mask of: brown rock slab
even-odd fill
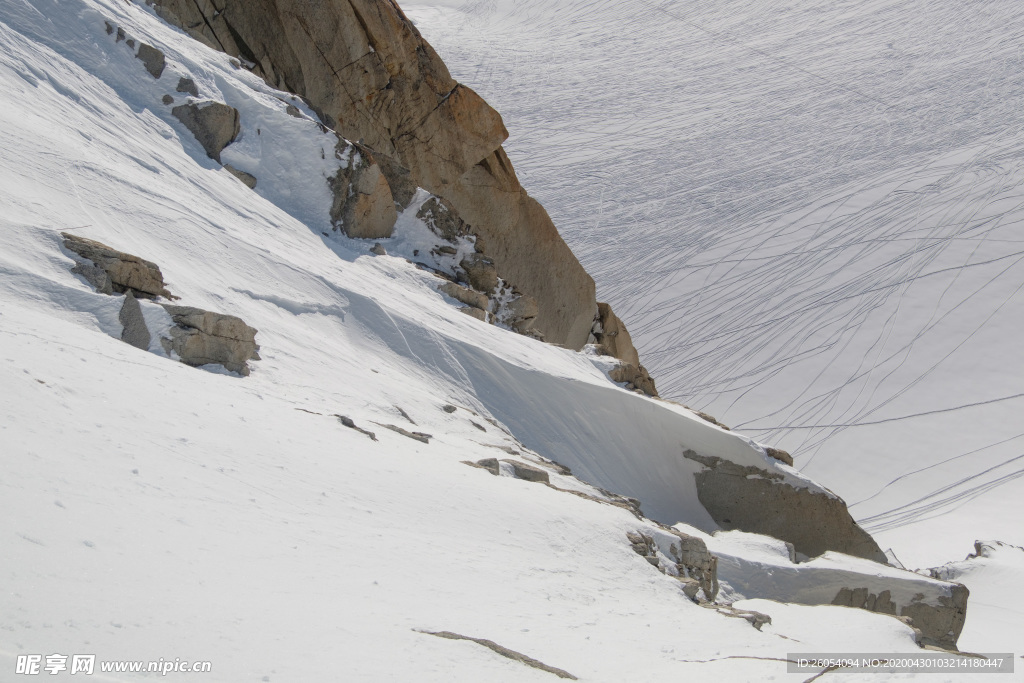
[[[796,488],[787,483],[781,474],[754,467],[744,466],[713,456],[702,456],[691,450],[685,450],[683,456],[706,466],[695,474],[699,500],[717,524],[727,530],[738,530],[767,535],[791,543],[797,552],[813,557],[832,550],[886,564],[886,557],[872,537],[854,522],[842,498],[806,488]]]
[[[256,330],[237,317],[185,306],[164,305],[175,324],[170,330],[171,337],[162,339],[164,348],[177,354],[181,362],[194,367],[210,364],[220,364],[228,370],[247,376],[250,372],[246,361],[257,360],[259,347],[255,342]]]
[[[64,245],[67,249],[92,262],[93,266],[76,266],[72,271],[82,275],[102,293],[123,293],[131,289],[136,296],[161,296],[172,297],[164,285],[162,273],[156,264],[134,255],[119,251],[99,242],[67,233],[61,233]]]

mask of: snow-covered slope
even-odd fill
[[[626,323],[663,396],[684,401],[761,440],[793,451],[798,469],[835,487],[859,520],[909,565],[937,564],[958,555],[979,536],[1024,543],[1023,433],[1024,369],[1018,347],[1023,315],[1024,117],[1020,44],[1024,7],[1020,3],[894,0],[851,3],[677,2],[422,0],[405,8],[453,70],[502,112],[511,134],[506,147],[526,186],[540,199],[597,283],[599,299],[610,301]]]
[[[448,631],[490,640],[587,680],[624,680],[642,674],[753,681],[782,676],[789,651],[913,651],[913,629],[887,616],[842,607],[753,604],[781,621],[758,629],[686,599],[679,581],[632,551],[626,533],[658,530],[598,486],[641,498],[646,513],[701,534],[715,527],[694,497],[692,462],[679,457],[684,446],[774,471],[805,487],[817,485],[770,460],[754,442],[705,423],[681,407],[645,399],[609,382],[604,359],[547,345],[465,316],[436,289],[439,279],[398,256],[371,256],[368,242],[325,237],[326,176],[333,172],[322,130],[306,116],[286,114],[290,99],[163,23],[143,5],[109,0],[0,2],[0,220],[0,436],[4,470],[0,480],[0,578],[0,679],[9,679],[20,655],[96,654],[99,661],[210,661],[212,681],[547,680],[552,676],[470,642],[436,638],[421,631]],[[156,262],[180,302],[241,317],[258,330],[261,357],[248,377],[176,363],[156,344],[149,353],[119,341],[121,297],[102,295],[74,273],[60,231],[88,237]],[[211,159],[163,103],[183,75],[195,79],[202,97],[226,102],[242,111],[242,138],[223,158],[261,179],[254,193]],[[545,469],[552,487],[463,464],[495,456]],[[156,80],[106,23],[164,52],[166,71]],[[394,240],[398,252],[417,246],[416,221],[404,216],[405,237]],[[827,557],[843,572],[863,571],[864,563]],[[146,674],[100,673],[96,680],[141,680]],[[734,598],[778,597],[778,593],[742,591],[735,580]],[[573,466],[577,479],[547,459]],[[374,437],[343,424],[341,415]]]

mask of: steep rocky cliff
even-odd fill
[[[455,81],[442,61],[394,1],[359,0],[305,3],[296,0],[157,0],[158,13],[200,41],[243,60],[244,65],[276,87],[303,96],[328,127],[370,149],[389,183],[389,190],[399,209],[405,208],[418,186],[444,199],[479,238],[485,255],[493,260],[499,276],[536,301],[539,309],[532,328],[547,341],[578,349],[589,341],[597,313],[594,283],[561,238],[543,207],[526,193],[501,145],[508,135],[500,116],[471,89]],[[632,364],[637,352],[620,341],[612,355]]]

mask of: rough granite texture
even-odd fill
[[[311,3],[289,0],[158,0],[157,12],[211,47],[242,59],[270,84],[305,97],[324,122],[348,140],[358,140],[381,159],[381,169],[399,206],[405,206],[412,187],[420,186],[447,200],[462,219],[483,239],[501,277],[538,302],[539,311],[533,326],[547,341],[579,349],[588,341],[596,302],[593,282],[563,241],[544,209],[523,190],[501,145],[508,135],[500,116],[471,89],[454,81],[440,58],[393,0],[333,0]]]

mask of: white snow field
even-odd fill
[[[828,484],[849,503],[854,516],[908,566],[927,566],[958,557],[979,537],[1024,544],[1024,355],[1020,351],[1024,309],[1024,3],[996,1],[867,0],[860,2],[721,0],[711,2],[580,0],[418,0],[404,8],[459,79],[475,88],[502,114],[511,134],[506,146],[526,188],[541,201],[629,330],[662,395],[685,402],[760,440],[792,451],[798,469]]]
[[[727,681],[806,680],[806,674],[787,676],[785,658],[792,652],[916,652],[913,629],[891,617],[843,607],[784,603],[847,575],[906,576],[898,570],[832,554],[798,566],[782,555],[778,541],[748,534],[718,534],[693,494],[692,463],[678,456],[687,445],[779,472],[805,487],[818,485],[766,456],[754,440],[713,427],[682,408],[629,393],[608,380],[606,359],[554,347],[472,319],[435,290],[439,280],[400,257],[423,241],[423,225],[404,215],[386,256],[371,256],[368,242],[329,237],[327,180],[334,143],[299,104],[162,22],[144,4],[107,0],[0,0],[0,391],[0,682],[35,679],[15,672],[20,656],[97,655],[96,681],[162,680],[158,673],[102,672],[99,662],[209,661],[209,673],[169,673],[168,681],[546,681],[556,676],[475,644],[422,633],[448,631],[495,642],[587,681],[616,681],[663,676]],[[157,342],[146,352],[119,341],[121,297],[101,295],[70,270],[75,261],[60,241],[64,230],[157,262],[179,303],[239,316],[259,330],[260,356],[246,379],[212,366],[196,369],[174,362]],[[660,572],[631,549],[625,533],[654,530],[593,485],[640,498],[646,513],[704,538],[723,558],[723,595],[774,618],[760,629],[689,601],[676,578]],[[1020,583],[1013,553],[954,574],[986,598],[968,614],[972,650],[994,652],[1019,644],[1024,605],[1006,598]],[[260,179],[254,193],[212,160],[162,102],[183,75],[195,79],[201,98],[228,103],[241,111],[243,138],[224,151],[224,159]],[[551,487],[462,464],[493,456],[550,468]],[[165,52],[166,71],[155,80],[105,23]],[[141,303],[153,333],[169,324],[161,307]],[[955,675],[921,674],[917,680],[970,680],[959,670]],[[556,472],[545,457],[572,466],[579,479]],[[784,576],[789,594],[758,578]],[[845,674],[847,680],[891,680],[894,676]],[[389,429],[430,434],[425,443]],[[76,680],[68,670],[35,676]],[[342,425],[341,414],[375,438]],[[299,119],[284,112],[288,103],[301,107]],[[1000,614],[996,638],[988,615]]]

